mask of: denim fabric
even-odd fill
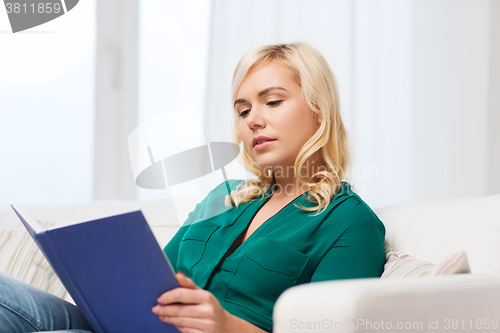
[[[0,327],[2,332],[16,333],[33,332],[53,332],[92,333],[92,329],[80,310],[76,306],[69,303],[62,299],[2,273],[0,273]]]

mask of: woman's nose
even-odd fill
[[[266,122],[262,113],[262,109],[261,111],[260,108],[254,107],[250,112],[246,118],[246,120],[247,124],[250,129],[254,129],[256,127],[260,127],[262,128],[266,126]]]

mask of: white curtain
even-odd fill
[[[205,123],[205,132],[209,141],[229,141],[231,116],[230,85],[233,71],[242,55],[251,48],[267,43],[305,41],[319,50],[327,59],[337,78],[340,90],[342,112],[352,143],[353,165],[349,179],[363,199],[374,207],[409,201],[486,195],[500,193],[500,181],[496,171],[500,169],[500,103],[497,95],[500,79],[499,34],[500,4],[494,0],[318,0],[310,1],[286,0],[246,1],[213,0],[209,49]]]

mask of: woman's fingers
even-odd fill
[[[175,303],[193,304],[197,304],[206,301],[206,291],[202,289],[195,289],[180,287],[171,290],[161,295],[157,300],[158,303],[163,305]]]
[[[165,322],[171,323],[181,330],[181,332],[212,332],[215,325],[213,321],[208,320],[200,318],[188,317],[177,317],[163,316],[159,316],[159,319]]]
[[[198,310],[198,305],[174,304],[168,305],[158,305],[153,308],[153,312],[158,316],[165,316],[170,317],[174,316],[185,317],[200,317],[199,308]]]
[[[195,290],[202,290],[190,279],[186,277],[183,273],[179,271],[176,275],[176,277],[180,286],[179,288],[176,288],[166,292],[160,296],[157,300],[159,304],[182,303],[199,303],[200,299],[198,293],[195,294],[191,293]]]
[[[227,314],[218,301],[211,293],[198,287],[192,280],[188,278],[182,273],[178,272],[176,276],[180,286],[161,295],[157,300],[159,304],[153,307],[152,311],[157,315],[160,320],[173,324],[183,333],[191,333],[208,332],[212,333],[219,332],[224,325]]]
[[[177,280],[181,287],[196,289],[200,289],[191,279],[187,277],[180,271],[176,274],[176,276]]]

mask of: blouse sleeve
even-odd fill
[[[196,221],[198,216],[200,212],[201,207],[205,205],[208,197],[210,196],[211,192],[207,196],[202,202],[198,203],[193,211],[188,214],[188,218],[185,220],[183,224],[177,232],[164,248],[163,250],[176,272],[177,272],[177,261],[179,249],[180,244],[184,235],[188,229],[190,225]]]
[[[164,252],[167,256],[175,271],[177,272],[177,265],[178,251],[180,244],[181,240],[188,228],[188,226],[182,226],[177,232],[174,236],[164,248],[163,250]]]
[[[322,258],[312,276],[311,282],[339,279],[366,278],[371,277],[380,277],[383,272],[383,268],[385,261],[385,253],[383,244],[385,237],[385,228],[382,223],[371,209],[367,206],[365,212],[358,217],[343,233]]]
[[[177,272],[177,260],[179,247],[183,237],[190,225],[204,219],[208,216],[213,216],[215,211],[219,211],[221,212],[227,210],[224,204],[224,199],[227,192],[227,186],[226,182],[222,182],[222,183],[208,193],[208,194],[201,202],[197,204],[194,210],[188,214],[188,217],[181,227],[174,236],[164,248],[163,251],[167,256],[173,267]],[[243,180],[236,180],[232,179],[227,182],[232,190],[239,183]]]
[[[205,206],[208,197],[212,194],[212,190],[207,197],[195,206],[194,210],[188,214],[188,218],[184,222],[183,224],[177,232],[164,248],[163,250],[176,272],[177,272],[177,261],[179,249],[180,244],[184,235],[188,229],[191,224],[196,221],[202,207]]]

